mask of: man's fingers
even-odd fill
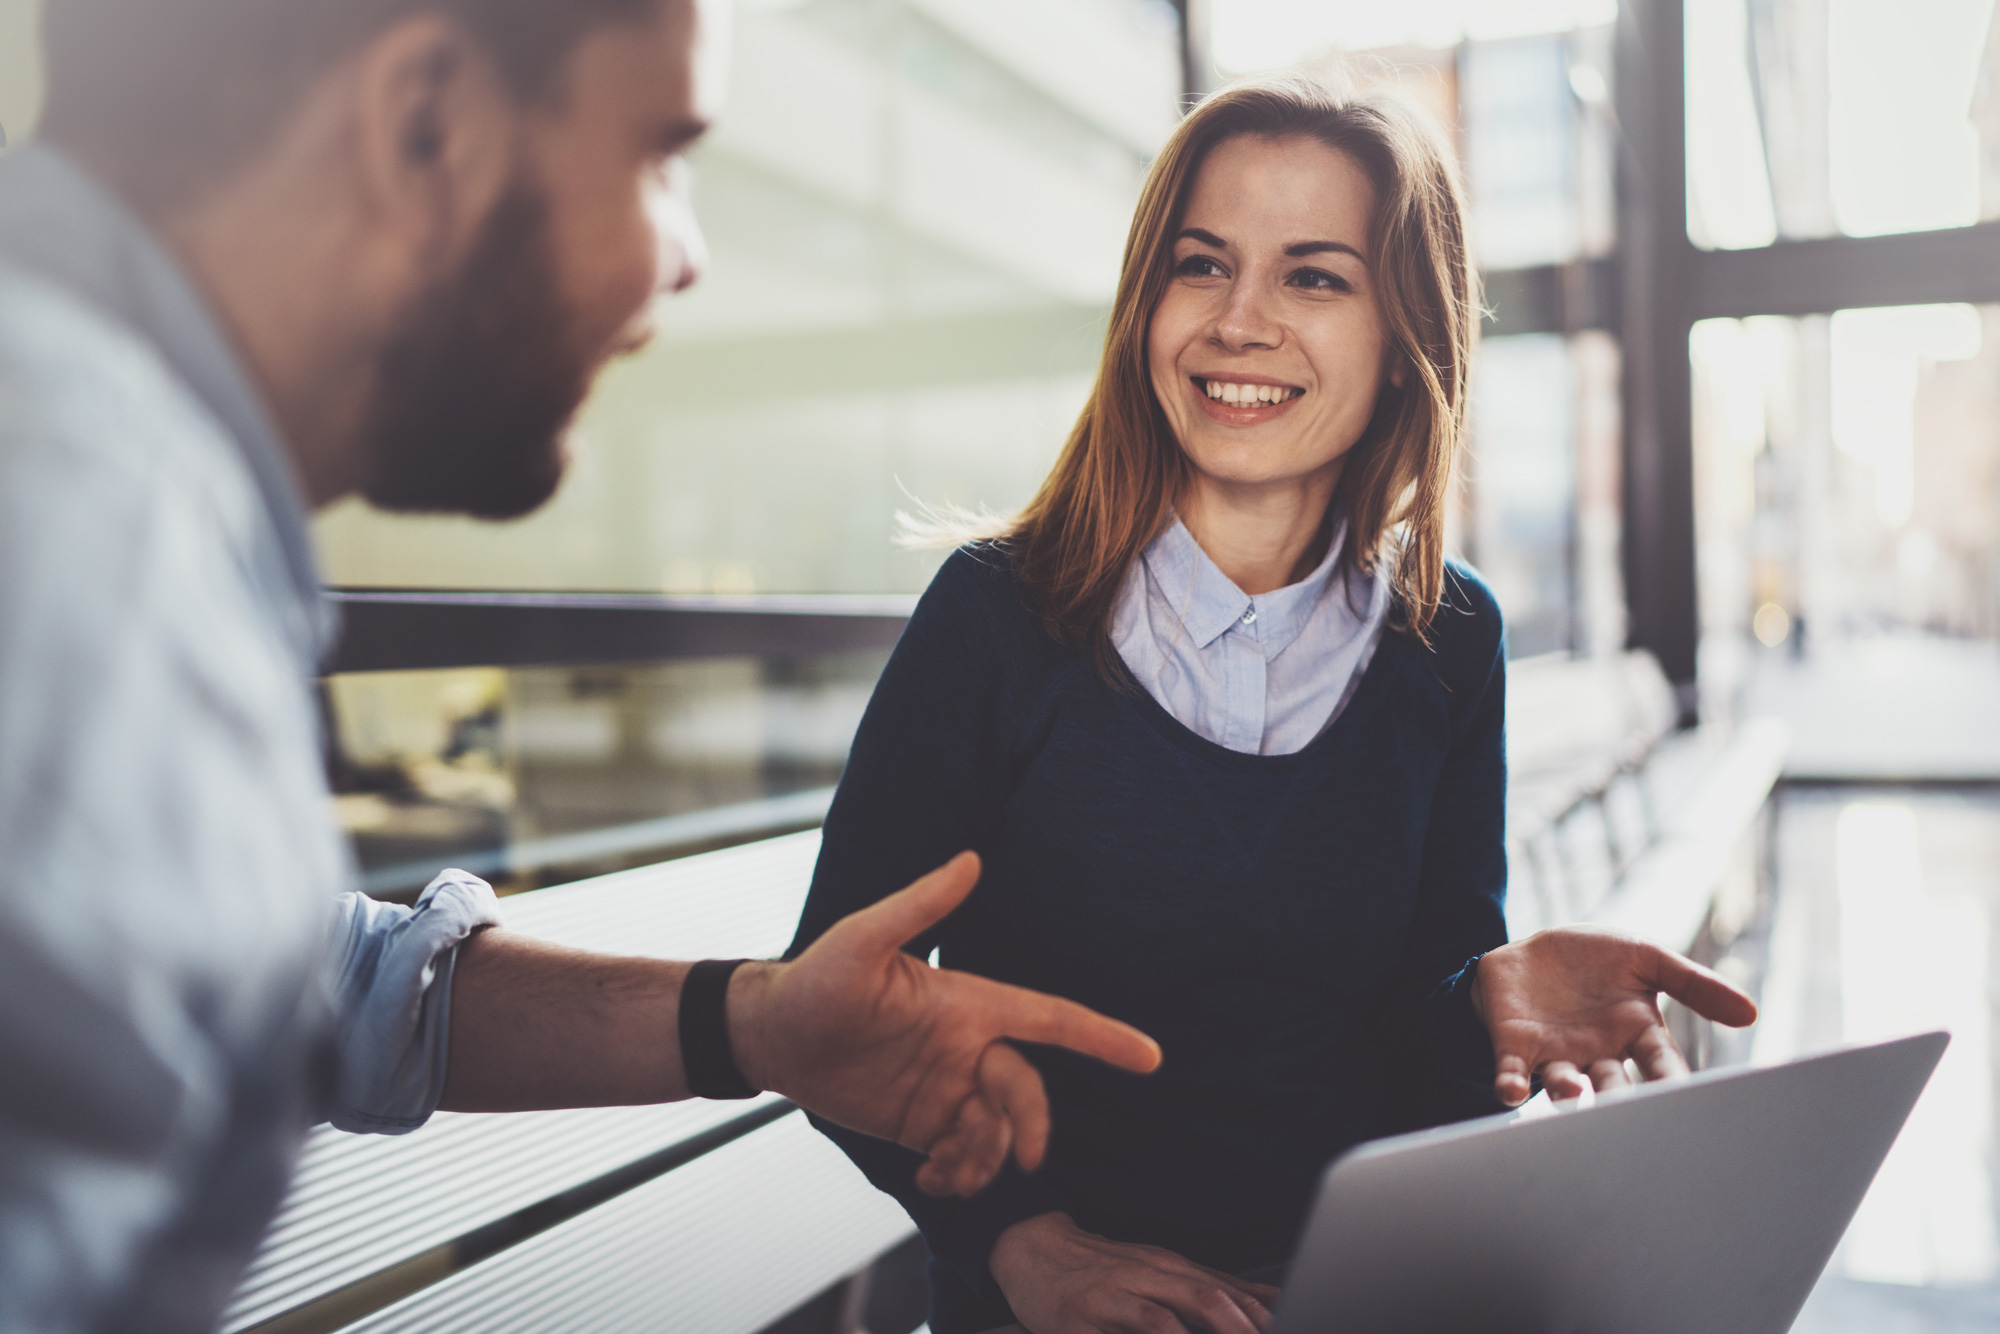
[[[980,861],[976,853],[967,851],[897,892],[842,920],[827,932],[828,937],[840,936],[844,946],[865,953],[886,953],[898,949],[941,922],[964,901],[980,878]]]
[[[980,1061],[978,1076],[985,1097],[1001,1111],[1011,1126],[1015,1158],[1023,1170],[1034,1171],[1041,1167],[1048,1139],[1050,1116],[1045,1087],[1038,1071],[1015,1049],[1003,1041],[990,1044]]]
[[[1594,1062],[1589,1066],[1589,1076],[1597,1092],[1601,1093],[1614,1088],[1628,1087],[1631,1082],[1622,1059],[1605,1058]]]
[[[1004,1164],[1013,1137],[1008,1118],[984,1098],[975,1094],[960,1105],[958,1118],[946,1135],[931,1147],[929,1160],[919,1169],[916,1181],[928,1193],[940,1195],[972,1195],[991,1181]]]
[[[1750,996],[1712,971],[1672,952],[1655,948],[1652,973],[1655,986],[1697,1014],[1730,1027],[1746,1027],[1756,1022],[1758,1007]]]
[[[998,1034],[1016,1040],[1063,1047],[1133,1073],[1149,1073],[1160,1065],[1161,1053],[1157,1042],[1139,1030],[1071,1001],[1004,984],[987,983],[994,989]]]
[[[1648,1028],[1631,1046],[1630,1055],[1638,1066],[1643,1080],[1652,1081],[1681,1077],[1689,1074],[1689,1069],[1664,1024],[1655,1024]]]
[[[1502,1104],[1509,1107],[1518,1106],[1532,1094],[1532,1067],[1528,1060],[1516,1054],[1508,1053],[1496,1057],[1495,1095]]]
[[[1001,1110],[983,1096],[973,1095],[961,1107],[960,1124],[966,1148],[959,1156],[954,1181],[956,1193],[969,1196],[982,1188],[999,1173],[1012,1147],[1012,1126]]]

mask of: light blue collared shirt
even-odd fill
[[[1257,596],[1245,594],[1221,571],[1177,517],[1129,569],[1112,614],[1111,639],[1121,658],[1152,697],[1178,721],[1210,741],[1243,753],[1275,755],[1297,752],[1319,735],[1343,710],[1379,642],[1390,599],[1389,562],[1380,560],[1372,577],[1341,560],[1347,529],[1342,522],[1319,566],[1297,583]]]
[[[327,798],[311,679],[334,631],[310,545],[306,509],[273,427],[223,332],[175,261],[117,199],[53,148],[31,146],[0,161],[0,1331],[211,1330],[281,1195],[299,1142],[312,1121],[393,1133],[422,1123],[442,1095],[451,970],[458,942],[498,917],[491,889],[465,874],[442,875],[414,911],[345,894],[353,874]]]

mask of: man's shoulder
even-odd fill
[[[144,625],[160,630],[199,615],[239,622],[248,608],[244,555],[256,522],[257,492],[225,430],[144,340],[89,303],[38,277],[0,265],[0,621],[22,630],[21,618],[60,619],[71,633],[131,637]],[[165,597],[182,604],[185,618],[159,617],[156,604]]]
[[[229,462],[231,454],[224,429],[145,338],[108,313],[60,285],[0,261],[0,382],[7,390],[0,402],[0,438],[17,441],[29,438],[58,438],[72,447],[120,454],[138,466],[157,467],[182,463],[174,444],[199,444],[201,453]]]
[[[51,526],[72,508],[63,502],[85,500],[104,509],[106,520],[134,521],[167,507],[193,507],[222,534],[236,532],[251,512],[255,492],[225,431],[145,340],[91,303],[44,279],[0,262],[0,504],[17,530]]]

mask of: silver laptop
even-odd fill
[[[1496,1118],[1361,1145],[1331,1165],[1285,1283],[1274,1334],[1387,1334],[1480,1331],[1484,1334],[1783,1334],[1795,1319],[1949,1041],[1937,1032],[1756,1069],[1724,1069],[1598,1098],[1593,1106],[1532,1119]]]

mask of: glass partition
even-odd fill
[[[2000,306],[1934,305],[1841,311],[1829,316],[1705,321],[1693,330],[1697,486],[1706,672],[1719,692],[1742,687],[1760,654],[1804,655],[1811,648],[1928,634],[1956,640],[2000,639]]]
[[[512,892],[819,823],[885,654],[862,652],[536,669],[358,673],[329,678],[324,687],[331,716],[331,770],[338,816],[353,842],[365,889],[380,896],[409,897],[445,865],[462,866]]]

